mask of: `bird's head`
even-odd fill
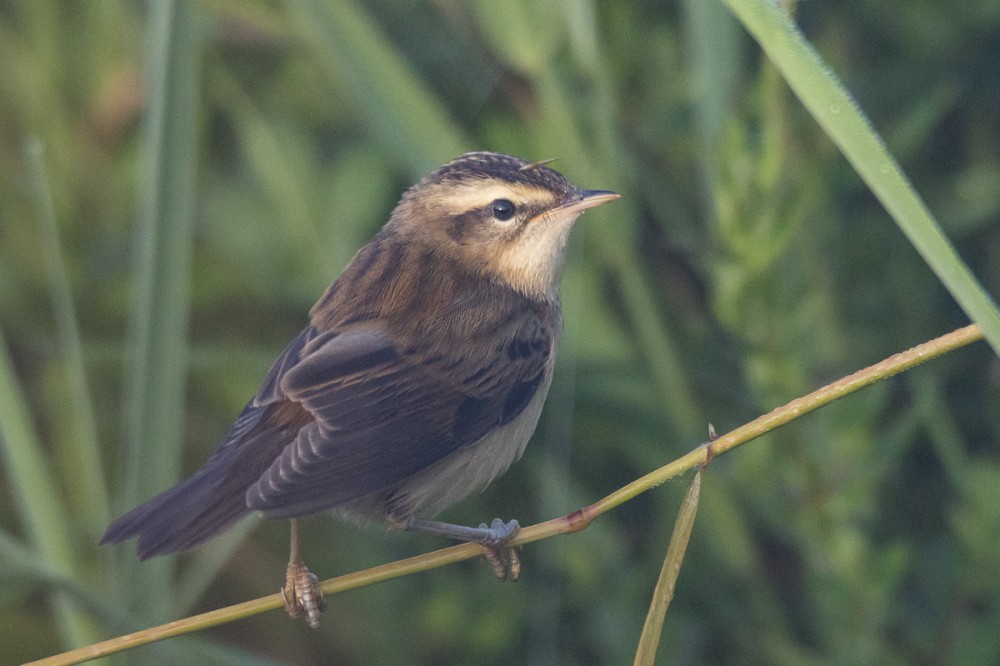
[[[569,232],[574,222],[584,210],[618,198],[618,193],[600,190],[580,190],[571,185],[561,174],[542,163],[533,163],[498,153],[477,152],[466,154],[445,165],[405,192],[386,230],[399,234],[402,242],[415,243],[458,262],[475,273],[510,286],[530,297],[554,299],[557,294]]]

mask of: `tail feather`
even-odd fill
[[[296,403],[284,401],[258,405],[251,401],[237,420],[227,437],[202,468],[192,476],[125,514],[110,525],[101,539],[101,544],[114,544],[138,536],[137,550],[141,560],[194,547],[226,530],[251,511],[246,502],[246,492],[295,436],[301,426],[313,418]]]
[[[191,477],[134,509],[112,523],[102,537],[101,544],[115,544],[137,536],[138,557],[143,560],[155,556],[184,550],[195,546],[226,530],[250,511],[245,501],[245,491],[233,488],[227,493],[224,486],[231,485],[214,481],[211,466],[206,466]]]

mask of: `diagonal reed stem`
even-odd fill
[[[523,528],[511,542],[510,546],[518,546],[554,536],[583,530],[597,517],[676,476],[836,400],[930,360],[982,339],[983,333],[978,325],[972,324],[906,350],[794,400],[732,431],[696,448],[683,456],[632,482],[590,505],[561,517]],[[284,607],[281,594],[275,594],[239,604],[179,620],[33,662],[29,666],[50,666],[74,664]],[[466,543],[330,579],[321,584],[323,595],[331,595],[481,556],[482,546]]]

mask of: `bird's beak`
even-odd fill
[[[580,190],[572,200],[558,207],[555,211],[562,215],[568,213],[580,213],[587,209],[595,207],[620,198],[620,195],[616,192],[604,190]]]

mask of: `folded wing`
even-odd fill
[[[298,362],[287,369],[278,380],[283,398],[299,404],[313,417],[246,493],[247,505],[269,517],[290,517],[335,507],[372,494],[388,491],[462,447],[474,444],[495,428],[515,418],[531,400],[543,378],[553,344],[551,331],[533,316],[511,328],[511,335],[495,337],[499,344],[493,349],[476,348],[475,357],[464,357],[454,349],[402,350],[375,324],[361,324],[344,331],[319,335],[303,348]]]

